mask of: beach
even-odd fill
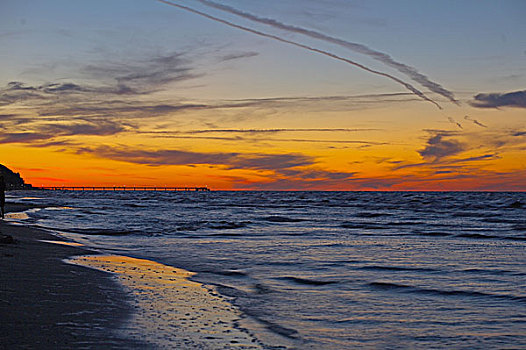
[[[77,243],[65,241],[40,229],[1,222],[0,229],[3,239],[0,245],[0,316],[2,320],[0,327],[1,349],[28,348],[51,349],[94,348],[112,349],[177,348],[228,349],[259,349],[256,338],[241,330],[232,326],[242,318],[240,312],[213,291],[187,279],[193,274],[147,260],[115,255],[102,255]],[[15,212],[30,208],[23,205],[7,205],[7,211]]]
[[[71,246],[42,242],[46,240],[57,240],[58,238],[41,230],[15,225],[10,225],[3,222],[0,225],[0,234],[13,236],[14,242],[0,244],[0,319],[0,344],[3,349],[26,348],[53,349],[94,348],[122,349],[139,348],[145,344],[127,339],[111,331],[117,327],[130,317],[132,310],[126,301],[128,297],[117,283],[111,279],[110,274],[79,266],[63,263],[63,259],[73,256],[86,254],[90,251]],[[21,208],[8,205],[6,209],[13,211]]]
[[[8,201],[17,205],[0,226],[2,234],[12,234],[16,243],[0,245],[2,282],[1,289],[2,344],[7,348],[289,349],[335,350],[363,348],[418,349],[525,349],[524,248],[524,214],[526,199],[523,193],[269,192],[121,192],[26,191],[9,193]]]

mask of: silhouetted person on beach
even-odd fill
[[[5,190],[6,186],[3,175],[1,173],[0,175],[0,204],[1,218],[4,219],[4,215],[5,211],[4,206],[5,208]]]

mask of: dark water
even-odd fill
[[[85,244],[116,253],[149,259],[199,273],[195,279],[216,286],[221,294],[234,297],[234,302],[244,312],[289,344],[301,349],[408,348],[486,349],[491,348],[526,349],[526,193],[318,192],[225,192],[191,193],[115,192],[97,193],[21,192],[12,194],[17,201],[40,204],[47,208],[31,212],[26,222],[55,230]]]

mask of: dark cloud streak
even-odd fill
[[[241,59],[254,57],[259,55],[259,53],[255,52],[246,52],[244,53],[234,53],[222,56],[220,59],[221,62],[223,62]]]
[[[0,144],[15,143],[21,143],[32,144],[43,141],[55,139],[59,137],[78,136],[105,136],[114,135],[125,131],[125,127],[119,123],[108,121],[101,121],[97,123],[79,122],[68,124],[42,124],[36,125],[29,131],[4,133],[0,134]],[[48,145],[52,146],[56,145],[57,140],[55,143],[48,143]]]
[[[175,134],[196,134],[219,133],[224,133],[257,134],[268,134],[292,132],[294,133],[299,132],[354,132],[373,131],[377,131],[380,129],[363,129],[341,128],[277,128],[275,129],[211,129],[193,130],[173,132],[171,131],[160,131],[156,132],[154,131],[146,132],[144,133]]]
[[[464,118],[466,120],[473,122],[474,124],[484,128],[486,128],[488,127],[477,120],[472,118],[471,117],[466,115]]]
[[[474,101],[469,102],[473,107],[480,108],[492,108],[507,107],[526,108],[526,90],[521,90],[523,91],[518,91],[506,93],[481,93],[474,96]]]
[[[445,140],[446,134],[438,133],[428,139],[426,147],[418,152],[424,159],[431,159],[435,162],[447,157],[457,154],[461,152],[465,149],[463,145],[459,142],[455,140]]]
[[[315,161],[310,157],[299,154],[245,154],[233,152],[231,153],[218,152],[212,153],[206,153],[176,150],[146,150],[134,149],[127,147],[117,147],[102,146],[95,148],[84,147],[79,149],[78,153],[89,153],[100,157],[132,163],[149,165],[153,166],[168,165],[211,165],[224,166],[230,169],[244,169],[276,171],[281,169],[285,169],[312,165]]]

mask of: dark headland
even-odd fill
[[[6,190],[23,189],[31,189],[32,185],[26,183],[19,173],[16,173],[4,165],[0,164],[0,173],[4,178],[6,185]]]

